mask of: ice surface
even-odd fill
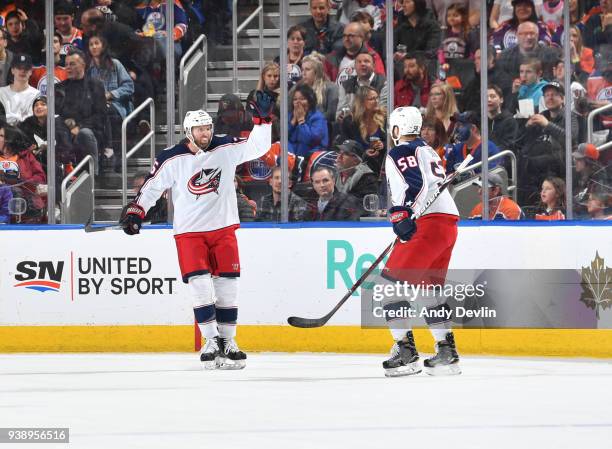
[[[611,392],[612,364],[606,361],[463,357],[461,376],[432,378],[424,374],[400,378],[384,378],[380,365],[384,355],[251,354],[244,371],[201,371],[195,354],[0,354],[0,427],[70,427],[70,448],[328,448],[495,448],[612,448]],[[46,444],[45,448],[69,446]]]

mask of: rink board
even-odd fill
[[[195,341],[191,304],[179,275],[172,230],[165,228],[146,229],[140,236],[129,237],[120,232],[84,233],[80,228],[32,229],[7,228],[2,230],[3,250],[0,256],[0,352],[173,351],[193,351]],[[326,227],[286,225],[245,227],[239,231],[242,272],[241,280],[239,341],[245,349],[255,351],[386,352],[390,343],[386,329],[360,329],[359,296],[347,302],[326,328],[306,330],[294,329],[285,324],[287,316],[321,316],[328,312],[393,237],[389,227],[376,225]],[[563,225],[476,226],[469,224],[461,226],[451,265],[455,269],[581,269],[590,265],[598,254],[610,267],[612,258],[612,227],[604,225],[567,223]],[[541,355],[612,357],[612,309],[601,308],[596,329],[458,329],[457,338],[463,352],[477,354]],[[432,342],[427,332],[417,329],[422,351],[431,351]]]

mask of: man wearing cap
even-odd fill
[[[581,143],[572,154],[574,161],[576,175],[574,178],[575,183],[574,187],[575,201],[576,204],[584,204],[588,197],[589,193],[595,191],[603,189],[609,189],[610,176],[612,169],[611,164],[604,167],[599,163],[600,154],[595,145],[588,143]]]
[[[6,115],[6,121],[12,125],[16,125],[32,114],[32,106],[34,99],[40,95],[39,91],[29,85],[29,80],[32,73],[32,61],[31,56],[24,54],[15,55],[11,64],[11,70],[14,80],[12,84],[0,88],[0,101],[4,108]]]
[[[519,220],[525,217],[520,207],[512,200],[503,194],[503,181],[500,175],[496,173],[488,173],[488,180],[489,210],[489,220]],[[481,202],[472,209],[469,219],[482,219],[483,203]],[[472,184],[479,186],[479,194],[482,194],[482,176]]]
[[[252,120],[246,120],[246,116],[245,109],[239,97],[233,94],[224,94],[219,101],[217,114],[214,125],[216,135],[226,135],[232,137],[242,137],[247,138],[253,127]]]
[[[556,81],[552,81],[543,87],[543,93],[544,103],[547,109],[539,114],[535,114],[527,121],[525,131],[522,135],[522,139],[519,143],[519,165],[518,169],[519,179],[518,185],[519,189],[519,203],[525,205],[537,204],[539,189],[543,179],[547,176],[555,176],[563,178],[565,173],[565,128],[564,105],[564,88]],[[578,123],[576,115],[572,113],[571,132],[574,143],[578,134]]]
[[[446,170],[447,174],[455,171],[455,166],[461,163],[469,153],[474,157],[471,165],[481,162],[482,158],[481,150],[482,146],[480,130],[480,114],[473,111],[467,111],[460,114],[458,113],[451,117],[451,121],[455,122],[454,140],[454,144],[447,147],[446,154]],[[488,156],[490,158],[501,151],[494,142],[489,139],[488,146]],[[498,159],[488,163],[490,170],[499,164],[502,160]],[[480,167],[477,171],[481,171]]]
[[[377,176],[363,160],[365,150],[359,143],[353,140],[345,140],[342,144],[335,146],[338,153],[336,164],[338,171],[335,183],[336,189],[340,192],[350,195],[362,201],[365,195],[374,194],[378,191]]]

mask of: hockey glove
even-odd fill
[[[247,108],[251,113],[253,117],[253,123],[255,124],[272,123],[272,113],[275,101],[273,97],[268,93],[264,91],[256,91],[254,99],[249,101]]]
[[[145,216],[145,212],[143,208],[137,204],[133,203],[129,203],[123,210],[121,215],[120,224],[123,228],[124,232],[129,235],[134,235],[139,233],[142,226],[142,223]]]
[[[394,233],[403,241],[409,241],[417,230],[416,222],[411,219],[412,211],[410,208],[402,206],[394,206],[389,209],[390,220],[393,226]]]

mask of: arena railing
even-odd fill
[[[61,223],[66,225],[70,206],[68,203],[68,184],[70,180],[75,178],[87,165],[91,179],[91,203],[92,211],[91,209],[92,218],[95,219],[95,165],[94,158],[90,155],[86,155],[74,169],[63,178],[61,185],[61,201],[60,205],[61,213]]]
[[[587,118],[587,136],[588,136],[587,140],[590,144],[594,142],[594,130],[593,132],[594,119],[596,116],[612,109],[612,103],[607,105],[596,109],[590,112]],[[606,143],[597,147],[598,150],[601,151],[612,147],[612,140]]]
[[[153,99],[149,97],[123,120],[121,132],[122,156],[122,204],[124,207],[127,203],[127,160],[139,149],[145,144],[147,140],[150,140],[150,150],[151,168],[155,161],[155,130],[153,125],[149,132],[137,143],[128,152],[127,147],[127,127],[130,121],[137,117],[139,113],[147,107],[149,107],[150,115],[150,123],[155,124],[155,104]]]
[[[238,68],[237,64],[238,60],[238,36],[255,17],[258,16],[259,22],[259,58],[260,72],[263,67],[264,50],[263,52],[263,0],[258,1],[259,6],[238,26],[238,10],[237,6],[238,0],[233,0],[232,5],[232,37],[233,65],[232,89],[234,93],[239,93],[238,78]]]

